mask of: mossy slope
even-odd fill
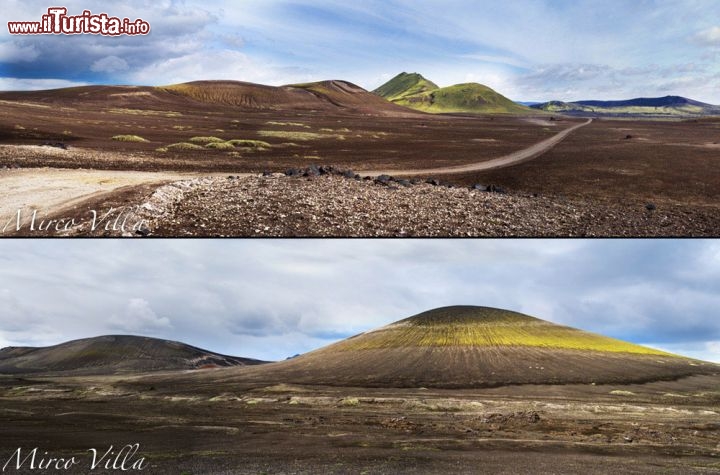
[[[564,326],[556,325],[533,317],[510,311],[484,307],[464,307],[460,306],[431,310],[349,340],[337,348],[342,351],[398,347],[440,347],[459,346],[534,347],[552,349],[567,349],[670,356],[668,353]]]
[[[406,98],[406,97],[424,93],[439,89],[439,86],[428,80],[418,73],[407,73],[403,72],[372,92],[390,101],[395,102]]]
[[[483,307],[456,306],[431,310],[375,330],[366,332],[287,361],[252,369],[245,375],[259,381],[361,387],[421,387],[464,388],[525,384],[627,384],[680,378],[696,374],[706,374],[720,371],[720,366],[694,360],[591,333],[555,324],[515,312]]]
[[[430,113],[457,113],[530,114],[539,112],[516,103],[501,94],[486,86],[475,83],[458,84],[449,87],[441,88],[417,73],[402,73],[377,89],[374,93],[396,104]]]

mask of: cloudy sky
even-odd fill
[[[5,25],[0,32],[0,89],[46,88],[89,83],[112,83],[158,85],[201,79],[234,79],[275,85],[325,79],[347,79],[371,90],[403,70],[420,72],[443,86],[470,81],[483,82],[515,100],[540,100],[621,99],[642,96],[682,95],[720,105],[720,10],[716,0],[387,0],[342,1],[338,0],[179,0],[104,2],[93,0],[70,0],[63,2],[71,14],[80,14],[83,9],[131,19],[141,18],[151,23],[152,33],[146,37],[44,36],[10,36]],[[4,20],[39,20],[50,4],[43,0],[3,0]]]
[[[137,334],[177,340],[220,352],[263,359],[283,359],[436,307],[451,305],[482,305],[510,309],[552,321],[720,363],[720,243],[716,241],[615,240],[601,241],[582,240],[376,241],[338,240],[219,241],[207,240],[133,241],[48,241],[4,240],[0,242],[0,347],[25,345],[38,346],[105,334]]]

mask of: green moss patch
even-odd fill
[[[228,142],[211,142],[206,145],[206,149],[207,148],[219,150],[234,150],[236,147],[232,144]]]
[[[288,131],[259,131],[258,135],[265,137],[270,137],[286,139],[290,140],[307,141],[315,140],[327,137],[321,134],[310,132]]]
[[[116,141],[127,142],[148,142],[148,140],[147,140],[142,137],[135,135],[117,135],[112,137],[112,140]]]
[[[257,140],[239,139],[234,139],[226,142],[236,147],[255,148],[270,148],[273,146],[269,143],[264,141]]]
[[[189,142],[194,143],[206,144],[211,143],[218,143],[225,142],[225,140],[217,137],[207,136],[196,136],[198,137],[193,137],[189,139]]]
[[[204,150],[204,147],[191,143],[185,142],[177,143],[169,145],[165,148],[168,150],[182,150],[180,151],[189,150]]]

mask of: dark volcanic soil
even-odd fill
[[[480,182],[501,183],[509,188],[556,195],[577,196],[623,201],[642,200],[671,205],[682,205],[716,211],[720,200],[720,119],[707,119],[699,121],[668,122],[656,121],[626,121],[596,120],[590,125],[578,130],[549,152],[534,160],[504,169],[458,176],[458,183],[470,184]]]
[[[172,373],[138,380],[114,378],[34,379],[0,378],[0,458],[4,463],[18,447],[46,451],[53,456],[75,456],[81,464],[71,474],[88,473],[89,448],[107,450],[112,443],[117,449],[127,444],[140,444],[138,455],[146,460],[148,474],[315,474],[378,473],[382,474],[489,473],[519,474],[558,473],[710,474],[720,470],[720,428],[717,409],[720,401],[717,376],[700,376],[674,382],[641,385],[523,386],[481,390],[374,389],[252,384],[204,384],[203,374],[217,373],[215,381],[225,369],[196,372],[195,382],[189,384],[186,375],[177,383]]]

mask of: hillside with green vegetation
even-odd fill
[[[451,307],[426,312],[366,334],[359,338],[350,340],[337,349],[341,351],[399,347],[441,347],[464,346],[499,347],[533,347],[553,349],[568,349],[637,354],[669,355],[662,351],[555,324],[515,312],[483,307]]]
[[[441,88],[418,73],[402,73],[372,92],[389,101],[399,105],[430,113],[467,113],[500,114],[529,114],[538,112],[523,105],[516,103],[488,87],[477,83],[467,83]]]
[[[428,80],[418,73],[407,73],[403,72],[372,92],[392,102],[396,102],[407,97],[439,89],[439,86]]]
[[[431,310],[377,329],[357,335],[287,361],[251,370],[247,374],[259,380],[311,384],[368,387],[482,387],[518,384],[631,383],[655,381],[718,371],[719,366],[667,353],[663,351],[556,324],[511,311],[484,307],[455,306]]]

